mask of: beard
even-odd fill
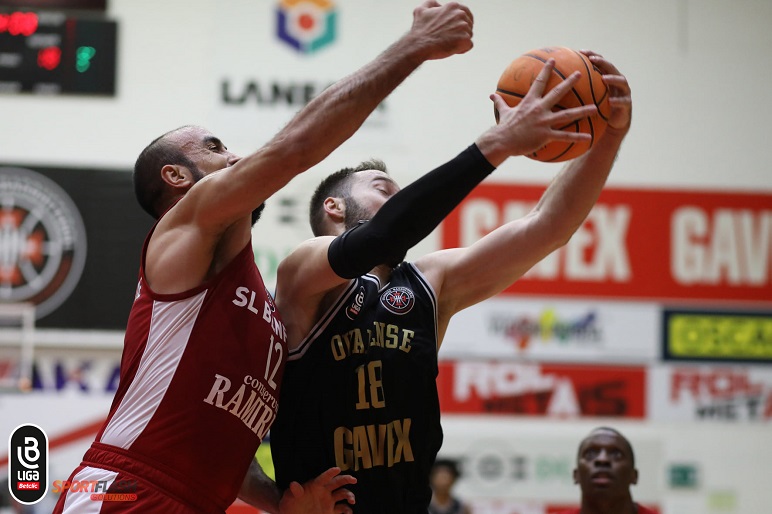
[[[353,197],[348,196],[344,198],[346,207],[344,215],[344,221],[345,229],[348,230],[358,225],[361,221],[365,221],[369,220],[371,216],[369,212],[364,209],[360,203],[356,201]]]

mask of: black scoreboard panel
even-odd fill
[[[116,91],[116,55],[117,23],[97,16],[79,14],[69,11],[15,9],[3,8],[0,1],[0,94],[16,93],[114,95]],[[80,2],[66,2],[74,5]],[[33,3],[46,3],[41,0]]]
[[[81,10],[106,11],[106,0],[0,0],[0,7],[4,6],[8,6],[16,8],[35,9],[76,9]]]

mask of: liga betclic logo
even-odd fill
[[[21,504],[30,505],[37,503],[45,497],[48,487],[48,438],[46,434],[39,426],[32,424],[24,424],[17,427],[12,433],[9,439],[9,491],[13,498]]]

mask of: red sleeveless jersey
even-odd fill
[[[225,510],[235,498],[252,458],[276,416],[280,386],[287,354],[286,332],[254,261],[250,243],[216,277],[191,291],[171,295],[154,293],[147,284],[141,266],[138,286],[128,322],[121,364],[120,381],[108,418],[84,459],[85,464],[134,474],[202,511]],[[148,236],[141,256],[144,265]]]

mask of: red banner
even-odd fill
[[[485,361],[441,361],[438,382],[441,408],[443,412],[465,414],[502,414],[556,417],[610,417],[645,418],[645,399],[646,377],[644,367],[543,365]]]
[[[588,218],[566,246],[544,259],[524,277],[506,290],[505,294],[525,294],[640,298],[772,302],[772,195],[737,192],[724,192],[620,189],[606,188]],[[441,228],[441,240],[444,248],[468,246],[503,223],[524,216],[540,198],[546,187],[506,184],[482,184],[446,219]]]

